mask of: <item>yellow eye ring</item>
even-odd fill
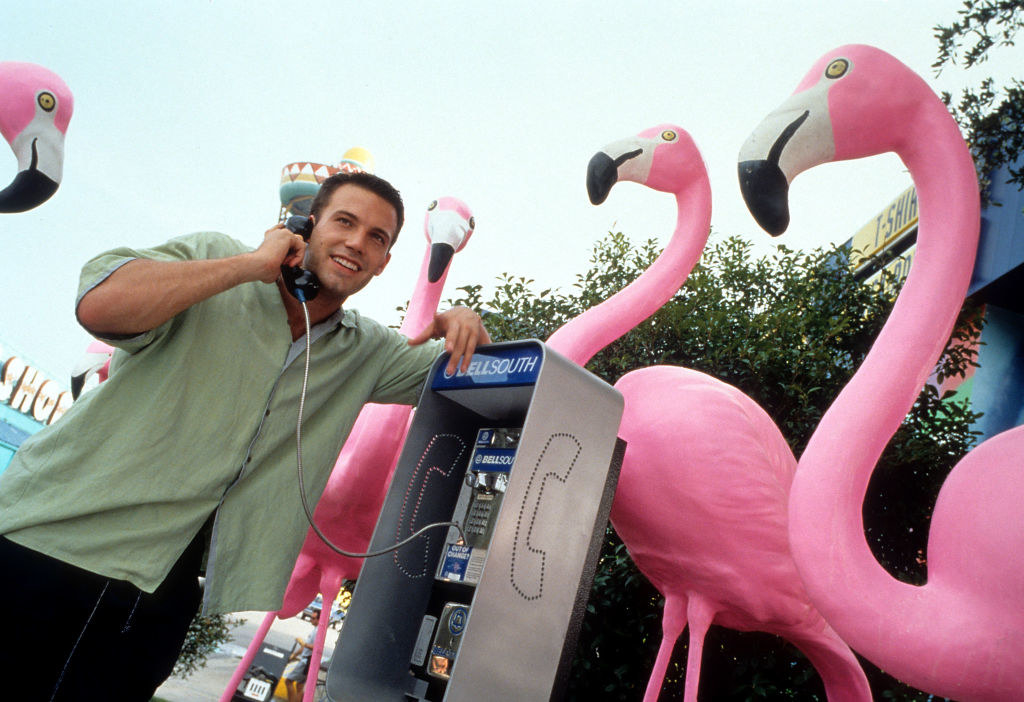
[[[436,208],[438,204],[437,200],[433,200],[428,206],[427,210],[430,211],[434,210]]]
[[[849,61],[845,59],[839,58],[832,61],[825,70],[825,76],[830,79],[838,79],[848,72],[850,65]]]
[[[669,142],[674,141],[677,137],[677,132],[670,130],[666,130],[662,132],[661,137],[664,141]]]
[[[37,96],[37,103],[44,111],[49,112],[55,108],[56,104],[56,99],[52,93],[44,91]]]
[[[470,217],[469,222],[469,229],[471,230],[475,230],[475,217]]]

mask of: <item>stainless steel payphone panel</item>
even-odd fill
[[[425,700],[432,702],[557,699],[566,680],[609,511],[622,450],[617,438],[623,400],[616,390],[535,340],[488,345],[478,349],[467,374],[445,375],[446,355],[439,359],[424,390],[371,543],[371,550],[388,546],[432,522],[456,520],[463,526],[464,540],[455,529],[437,529],[386,556],[365,561],[328,674],[328,694],[334,701]]]

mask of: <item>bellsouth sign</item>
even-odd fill
[[[66,412],[73,402],[70,392],[62,390],[56,382],[45,377],[36,369],[28,365],[15,355],[5,360],[0,368],[0,401],[44,424],[51,424]]]

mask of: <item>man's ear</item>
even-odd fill
[[[390,252],[386,254],[384,262],[374,271],[374,276],[379,276],[384,270],[387,265],[391,259],[391,254]]]

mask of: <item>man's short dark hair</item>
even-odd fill
[[[369,191],[379,196],[392,205],[396,212],[397,226],[392,238],[391,245],[393,246],[404,223],[404,206],[399,191],[386,180],[368,172],[339,172],[325,179],[311,204],[310,213],[313,217],[319,219],[321,212],[326,205],[335,190],[346,184],[351,184]]]

